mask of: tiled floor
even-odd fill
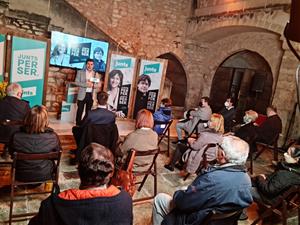
[[[70,129],[73,125],[57,122],[58,126],[52,123],[52,127],[55,127],[59,131],[60,137],[64,152],[62,157],[59,183],[62,190],[78,187],[79,181],[75,166],[69,165],[69,160],[70,156],[68,151],[76,147],[73,139],[70,135]],[[175,190],[179,189],[190,184],[194,177],[192,176],[185,181],[179,176],[179,171],[170,172],[162,166],[168,161],[167,155],[160,155],[157,160],[158,176],[158,192],[164,192],[169,194],[173,194]],[[134,206],[134,225],[146,225],[151,224],[152,201],[146,203],[140,204]],[[9,209],[9,190],[1,188],[0,191],[0,224],[6,224],[2,221],[7,221]],[[266,165],[270,163],[271,153],[266,152],[255,162],[254,171],[256,174],[265,173],[272,170]],[[25,211],[35,209],[37,209],[40,203],[41,199],[30,200],[27,198],[20,198],[16,203],[16,211]],[[256,210],[256,206],[254,203],[248,210],[249,219],[245,221],[239,221],[240,225],[249,225],[257,215]],[[150,178],[140,193],[138,191],[135,195],[134,198],[146,195],[153,191],[152,184],[152,178]],[[291,219],[288,224],[296,224],[295,219]],[[278,224],[278,222],[271,221],[263,224]],[[161,148],[166,148],[166,144],[163,142]],[[16,223],[17,224],[27,224],[27,222]]]

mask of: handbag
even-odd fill
[[[125,191],[129,193],[131,197],[133,196],[136,190],[135,184],[136,180],[136,178],[133,173],[133,166],[135,155],[135,151],[133,150],[131,150],[128,155],[125,163],[122,167],[118,168],[116,168],[114,175],[111,180],[111,184],[112,184],[118,187],[122,187]]]

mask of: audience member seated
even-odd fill
[[[245,168],[245,164],[248,156],[249,148],[246,142],[234,136],[225,136],[220,147],[217,151],[217,164],[209,167],[206,171],[198,175],[191,185],[188,186],[186,190],[179,190],[174,193],[173,198],[167,194],[161,193],[156,196],[154,200],[152,219],[153,219],[153,225],[201,224],[203,220],[211,210],[224,211],[232,211],[248,207],[252,203],[251,188],[251,182]]]
[[[209,105],[209,98],[207,97],[202,97],[200,102],[199,104],[199,108],[195,110],[190,112],[190,116],[189,120],[185,122],[181,122],[179,121],[176,125],[176,130],[178,137],[178,142],[181,142],[183,139],[182,134],[182,130],[186,131],[188,134],[192,134],[191,133],[199,121],[201,121],[200,122],[197,127],[197,131],[198,133],[204,130],[204,123],[205,123],[210,119],[212,112],[212,111]]]
[[[254,178],[252,180],[253,189],[252,190],[253,198],[262,200],[268,204],[276,201],[277,197],[289,188],[294,185],[300,185],[300,166],[299,162],[300,154],[300,147],[290,147],[286,153],[284,153],[284,157],[285,161],[277,163],[277,169],[272,173],[267,175],[261,174]]]
[[[13,136],[9,146],[9,151],[12,155],[15,151],[16,152],[32,154],[41,153],[46,153],[61,150],[60,142],[58,137],[56,133],[50,128],[48,126],[49,123],[47,110],[45,106],[35,106],[26,114],[24,121],[24,125],[19,132],[16,132]],[[51,179],[51,177],[53,166],[53,162],[50,160],[43,160],[39,161],[18,161],[16,168],[16,180],[23,181],[35,181],[46,180]]]
[[[240,125],[238,129],[236,130],[234,134],[238,137],[242,139],[248,143],[251,146],[256,137],[256,127],[254,124],[257,118],[258,118],[258,114],[254,111],[252,110],[248,110],[247,112],[246,110],[244,117],[243,116],[243,121],[244,123]]]
[[[44,200],[41,204],[38,215],[31,219],[29,225],[62,225],[101,224],[130,225],[133,223],[132,200],[128,193],[114,186],[109,184],[114,171],[114,157],[110,150],[96,143],[92,143],[83,150],[79,161],[78,172],[80,179],[80,184],[79,189],[70,189],[59,193],[58,187],[46,200]]]
[[[227,98],[227,99],[224,104],[224,107],[219,113],[223,116],[224,120],[224,126],[225,132],[227,132],[231,131],[232,125],[233,127],[236,111],[236,109],[234,107],[234,103],[232,98]]]
[[[154,127],[154,131],[159,135],[161,135],[162,134],[164,130],[166,125],[163,125],[159,124],[159,122],[163,122],[165,123],[170,121],[171,119],[171,107],[172,103],[171,99],[167,98],[163,98],[161,102],[161,105],[157,111],[153,114],[154,122],[155,124],[157,121],[158,125],[157,123]]]
[[[4,99],[0,101],[0,138],[1,142],[6,143],[8,143],[10,139],[13,134],[14,133],[19,130],[22,123],[26,114],[30,109],[29,104],[27,101],[21,99],[22,97],[22,87],[17,83],[12,83],[7,87],[6,91],[7,95]]]
[[[276,107],[272,106],[268,106],[266,111],[267,117],[267,119],[258,127],[256,129],[257,136],[256,141],[261,142],[268,144],[274,144],[271,142],[274,142],[276,137],[281,133],[282,129],[282,122],[280,118],[277,114],[277,110]]]
[[[136,130],[127,135],[123,143],[119,148],[118,154],[121,159],[119,160],[120,164],[124,163],[129,152],[132,148],[141,151],[145,151],[159,148],[158,147],[158,137],[157,133],[153,131],[154,120],[151,112],[145,109],[141,109],[143,110],[138,111],[135,126]],[[134,162],[134,168],[137,172],[139,170],[138,167],[143,167],[150,164],[153,156],[148,156],[141,159],[141,157],[137,158]]]
[[[170,171],[174,171],[174,167],[177,161],[180,162],[176,165],[180,170],[183,166],[181,160],[183,153],[186,157],[186,171],[190,173],[195,173],[197,170],[203,158],[202,159],[203,152],[207,144],[212,143],[222,143],[222,135],[224,132],[224,120],[222,115],[213,113],[210,120],[208,123],[208,128],[202,131],[199,136],[197,140],[193,139],[194,138],[189,138],[187,145],[180,143],[177,144],[175,152],[169,164],[163,166]],[[212,161],[216,159],[216,148],[211,148],[206,152],[208,161]]]
[[[97,93],[97,97],[98,105],[97,109],[91,110],[85,118],[80,126],[75,126],[72,128],[72,132],[78,148],[80,144],[80,142],[84,142],[86,141],[81,139],[83,139],[83,133],[85,128],[89,125],[93,124],[102,125],[111,124],[115,123],[115,121],[116,115],[112,112],[107,109],[107,105],[108,95],[106,92],[102,91]],[[85,147],[87,146],[83,146],[83,148]]]

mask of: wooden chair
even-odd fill
[[[256,142],[256,148],[259,149],[260,149],[255,156],[254,159],[255,161],[265,150],[269,149],[273,151],[274,159],[276,161],[278,161],[278,153],[282,151],[278,148],[278,144],[279,134],[273,138],[273,140],[268,143]]]
[[[170,128],[173,122],[173,120],[171,120],[167,122],[163,122],[155,121],[155,123],[153,124],[158,125],[165,125],[165,128],[162,134],[160,136],[159,134],[158,141],[158,147],[162,141],[166,136],[167,138],[167,155],[169,158],[170,154]],[[161,153],[163,152],[165,151],[161,151]]]
[[[254,225],[266,218],[274,214],[274,213],[280,216],[282,220],[282,225],[287,225],[288,211],[290,211],[296,208],[298,211],[298,224],[300,224],[300,206],[299,201],[300,191],[300,187],[298,186],[292,186],[286,191],[278,197],[274,203],[266,203],[264,202],[260,199],[255,199],[254,197],[254,202],[258,203],[257,204],[265,209],[262,214],[260,214],[258,218],[257,217],[251,225]]]
[[[202,225],[236,225],[238,224],[238,220],[243,210],[241,209],[238,210],[230,212],[221,212],[214,210],[211,211],[201,224]]]
[[[31,154],[19,153],[15,152],[13,156],[13,160],[11,172],[12,176],[11,187],[10,201],[9,224],[10,225],[14,222],[22,221],[30,219],[33,216],[37,214],[37,212],[24,213],[20,214],[13,214],[13,210],[14,200],[15,196],[38,195],[50,193],[52,192],[54,186],[58,184],[59,172],[59,167],[61,155],[61,150],[56,152],[45,153],[35,154]],[[53,160],[53,171],[51,180],[43,180],[31,182],[23,182],[15,180],[16,166],[18,160],[26,160],[30,161],[37,160]],[[26,191],[18,192],[15,189],[21,186],[32,185],[36,185],[48,182],[48,181],[52,181],[52,186],[51,190],[37,191],[33,191],[28,194]]]
[[[141,151],[134,149],[133,149],[135,152],[135,159],[140,157],[140,158],[148,156],[153,156],[152,161],[149,166],[145,166],[145,168],[144,170],[134,171],[133,169],[133,173],[136,178],[141,177],[143,178],[141,180],[136,182],[137,183],[134,184],[139,185],[137,190],[140,192],[142,189],[149,175],[152,175],[154,180],[153,183],[153,195],[150,196],[137,199],[134,199],[133,202],[140,202],[149,200],[154,198],[157,194],[157,170],[156,159],[159,153],[160,153],[160,149],[159,148],[155,149],[146,151]]]

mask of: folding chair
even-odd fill
[[[13,214],[13,210],[14,200],[15,196],[38,195],[50,193],[52,192],[54,186],[58,184],[59,172],[59,167],[61,155],[61,150],[56,152],[45,153],[35,154],[28,154],[15,152],[13,155],[13,160],[11,172],[12,176],[11,187],[10,204],[9,221],[9,225],[10,225],[14,222],[22,221],[30,219],[33,216],[37,214],[37,212],[33,212],[18,214]],[[16,166],[18,160],[26,160],[30,161],[39,160],[53,160],[53,171],[51,175],[51,180],[43,180],[31,182],[23,182],[15,180]],[[53,183],[51,190],[46,190],[38,192],[33,192],[27,193],[24,191],[18,193],[15,189],[20,186],[33,185],[41,184],[50,181]]]
[[[300,187],[298,186],[293,186],[283,193],[283,194],[279,195],[278,199],[276,199],[274,203],[266,203],[264,202],[260,199],[255,199],[254,197],[254,202],[255,202],[260,206],[264,207],[265,209],[261,215],[259,215],[258,219],[257,217],[251,225],[254,225],[266,218],[270,216],[274,213],[280,216],[282,220],[282,225],[287,225],[288,211],[292,210],[296,208],[298,211],[298,224],[300,224],[300,206],[299,201],[300,191]]]
[[[236,225],[238,224],[238,220],[243,210],[244,209],[240,209],[235,211],[229,212],[221,212],[214,210],[210,211],[208,215],[201,224],[202,225]]]
[[[140,202],[149,200],[154,198],[157,194],[157,170],[156,159],[160,151],[159,147],[156,149],[145,151],[140,151],[135,149],[131,149],[135,151],[135,159],[139,157],[153,156],[152,162],[151,163],[145,170],[139,171],[134,171],[133,169],[133,173],[135,177],[143,177],[141,181],[138,181],[134,184],[138,185],[138,191],[140,192],[142,189],[149,175],[152,175],[154,180],[153,185],[153,195],[150,196],[137,199],[134,199],[133,202]]]
[[[170,154],[170,128],[173,121],[174,120],[171,120],[167,122],[163,122],[155,121],[155,123],[153,124],[158,125],[165,125],[165,127],[163,132],[160,136],[159,134],[158,141],[158,147],[162,141],[164,137],[167,137],[167,155],[169,158]],[[161,153],[164,152],[166,151],[161,151]]]
[[[199,165],[198,170],[197,168],[196,174],[200,173],[202,169],[206,169],[211,162],[209,162],[207,161],[206,152],[209,148],[216,147],[217,144],[215,143],[211,143],[207,144],[203,152],[202,156],[202,160]],[[190,173],[189,173],[183,178],[184,182],[190,175]],[[195,150],[191,148],[193,152],[194,151],[198,151],[199,150]],[[189,154],[188,158],[190,156]]]
[[[269,143],[256,142],[256,148],[260,147],[260,150],[259,150],[254,158],[255,161],[265,150],[269,149],[273,151],[274,159],[276,161],[278,161],[278,153],[282,151],[278,148],[278,144],[279,134],[275,136],[273,140]]]

